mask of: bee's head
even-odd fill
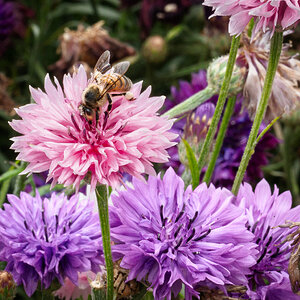
[[[92,84],[94,85],[91,85],[87,88],[86,89],[83,93],[83,102],[88,105],[92,106],[97,104],[97,102],[100,98],[101,96],[99,88],[96,84]]]

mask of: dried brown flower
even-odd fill
[[[14,108],[16,105],[15,103],[9,95],[7,91],[7,88],[10,84],[10,80],[2,73],[0,73],[0,110],[1,110],[5,111],[8,115],[13,116],[15,113]]]
[[[278,227],[284,228],[288,228],[292,229],[293,228],[298,227],[293,233],[289,234],[283,242],[284,243],[288,242],[292,242],[292,249],[291,256],[289,262],[288,271],[292,289],[294,293],[298,293],[300,290],[300,222],[293,222],[287,221],[285,225],[281,225]]]
[[[66,28],[64,33],[60,37],[60,46],[58,50],[61,54],[61,58],[53,65],[49,66],[49,70],[53,72],[60,80],[65,73],[72,71],[73,64],[84,63],[85,68],[89,71],[93,68],[101,54],[106,50],[110,50],[111,56],[111,62],[117,61],[125,57],[134,55],[136,51],[132,47],[117,40],[109,36],[108,32],[103,27],[104,22],[100,21],[92,26],[85,28],[81,25],[78,26],[77,30],[71,30]]]
[[[242,38],[243,47],[238,51],[237,64],[248,68],[247,76],[243,91],[244,97],[244,105],[247,109],[251,118],[253,119],[259,103],[265,79],[267,69],[270,45],[270,32],[264,33],[260,32],[251,42],[247,34],[243,33]],[[295,108],[296,104],[300,102],[300,91],[299,87],[300,79],[300,61],[293,56],[291,57],[286,53],[290,45],[285,44],[283,47],[273,85],[271,94],[265,115],[265,120],[269,121],[275,118],[291,111]]]
[[[0,295],[1,299],[13,299],[15,294],[15,290],[16,286],[12,276],[9,272],[5,271],[0,271]]]
[[[201,296],[201,299],[210,300],[234,300],[241,299],[243,298],[231,297],[225,294],[223,290],[217,289],[213,289],[206,287],[198,287],[197,291],[199,291]],[[241,297],[246,295],[247,289],[245,286],[240,286],[228,285],[227,284],[226,289],[229,295],[231,294],[238,295]]]

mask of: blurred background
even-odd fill
[[[191,82],[192,73],[198,73],[200,69],[206,69],[213,58],[229,53],[230,38],[227,32],[227,18],[207,18],[212,12],[202,6],[200,0],[148,0],[139,1],[135,0],[90,0],[74,1],[46,0],[8,1],[0,0],[0,124],[1,128],[0,147],[0,174],[15,165],[15,154],[9,148],[11,144],[9,138],[16,135],[7,123],[16,116],[14,108],[31,102],[28,86],[43,88],[44,76],[48,73],[62,81],[63,74],[73,71],[73,65],[83,64],[89,73],[104,50],[110,50],[113,63],[125,59],[132,63],[126,75],[134,82],[143,80],[144,86],[152,85],[152,95],[165,95],[172,101],[171,86],[178,87],[180,82],[184,85],[183,81]],[[300,161],[300,118],[298,111],[290,117],[280,121],[275,133],[280,143],[268,153],[269,164],[262,169],[271,184],[276,183],[281,191],[290,189],[294,197],[294,201],[299,203]],[[291,54],[297,53],[300,49],[300,27],[285,40],[292,43]],[[11,192],[13,188],[12,184],[5,189]]]

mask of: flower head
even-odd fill
[[[249,37],[245,34],[242,35],[242,39],[243,46],[239,49],[237,57],[237,63],[241,66],[246,66],[247,70],[247,74],[245,84],[243,88],[243,94],[244,96],[243,105],[247,110],[252,120],[253,119],[260,101],[261,96],[266,77],[268,61],[270,45],[270,41],[269,37],[271,32],[269,31],[264,34],[260,33],[257,35],[250,41]],[[269,121],[285,113],[288,113],[293,110],[300,101],[300,91],[299,87],[300,81],[300,61],[294,57],[289,56],[288,53],[289,45],[284,45],[283,49],[281,53],[270,97],[265,115],[265,120]]]
[[[96,274],[90,271],[86,272],[84,272],[78,273],[78,285],[75,285],[69,278],[65,278],[64,283],[58,290],[54,292],[54,295],[60,299],[69,300],[75,300],[79,298],[80,299],[87,300],[89,295],[91,294],[91,287],[89,283],[91,281],[95,279],[96,278]]]
[[[146,280],[150,283],[154,293],[155,299],[171,298],[172,292],[176,297],[184,283],[187,292],[186,299],[190,299],[191,295],[198,295],[194,288],[199,285],[223,286],[227,284],[245,284],[247,280],[245,275],[249,273],[249,268],[254,264],[256,251],[252,233],[245,228],[245,217],[242,210],[232,204],[232,193],[225,189],[217,189],[212,185],[202,184],[193,191],[189,186],[185,192],[183,180],[176,175],[173,169],[169,168],[163,178],[150,176],[147,183],[134,179],[133,187],[112,196],[113,205],[111,209],[111,231],[114,242],[113,253],[116,259],[123,258],[120,266],[130,270],[128,279]]]
[[[276,185],[272,194],[269,184],[264,180],[259,182],[254,191],[249,184],[242,185],[236,198],[235,204],[244,209],[248,220],[247,225],[249,230],[255,234],[259,252],[257,263],[251,269],[252,273],[249,277],[249,287],[248,296],[252,299],[277,299],[272,297],[278,291],[281,295],[285,295],[286,299],[294,299],[289,282],[287,273],[288,263],[291,251],[291,245],[283,243],[284,238],[294,229],[281,228],[276,226],[284,224],[286,220],[293,221],[299,220],[300,210],[300,206],[291,209],[292,201],[290,192],[285,192],[279,195],[279,191]]]
[[[10,272],[18,285],[23,284],[28,297],[32,295],[41,281],[41,287],[47,289],[56,277],[62,285],[66,276],[76,285],[79,272],[91,270],[95,272],[99,271],[99,264],[103,263],[102,259],[100,228],[98,216],[94,211],[94,202],[86,198],[78,202],[78,196],[73,196],[68,200],[66,196],[53,194],[48,198],[43,199],[38,195],[34,197],[29,194],[22,192],[19,198],[14,195],[8,195],[9,204],[4,204],[4,210],[0,210],[0,260],[7,262],[6,270]]]
[[[12,33],[14,29],[14,23],[15,19],[14,14],[14,7],[13,2],[9,2],[2,0],[0,0],[0,38],[4,40],[4,39]]]
[[[16,35],[24,38],[26,31],[26,19],[31,17],[34,15],[33,11],[26,7],[22,4],[15,1],[0,0],[0,42],[1,40],[0,49],[0,55],[4,53],[8,45],[10,44],[12,35]]]
[[[87,76],[82,66],[74,76],[68,75],[64,77],[64,91],[55,78],[56,88],[47,74],[45,81],[45,92],[30,88],[32,96],[36,103],[21,107],[17,112],[22,119],[12,121],[11,126],[23,135],[13,138],[12,148],[19,152],[18,159],[30,162],[24,173],[49,171],[48,180],[53,179],[53,185],[57,182],[67,185],[73,184],[78,189],[81,180],[89,176],[93,189],[97,182],[115,187],[120,184],[122,172],[138,177],[143,173],[155,174],[152,162],[162,163],[168,160],[167,149],[175,144],[170,141],[176,138],[175,134],[168,131],[172,127],[173,121],[157,115],[157,111],[162,107],[164,101],[164,97],[149,97],[151,90],[150,86],[141,94],[142,83],[134,84],[131,91],[134,95],[135,101],[129,101],[123,96],[113,96],[113,104],[105,128],[103,128],[104,112],[107,108],[107,104],[102,108],[99,123],[90,125],[80,114],[78,107],[81,102],[82,91],[88,86]]]
[[[273,35],[276,27],[280,27],[282,30],[296,25],[300,19],[300,1],[298,0],[244,0],[205,0],[203,4],[212,7],[214,11],[213,16],[230,16],[229,29],[229,33],[232,35],[240,35],[244,29],[253,17],[255,21],[255,26],[253,32],[255,35],[261,28],[264,32],[268,29],[270,29]]]
[[[83,64],[89,74],[99,58],[99,53],[101,53],[108,49],[112,55],[112,63],[120,60],[125,57],[131,56],[135,54],[134,48],[111,37],[103,27],[104,21],[100,21],[86,28],[81,23],[76,30],[70,30],[69,28],[65,28],[63,33],[59,38],[60,43],[59,47],[59,51],[61,54],[61,58],[53,65],[49,66],[49,70],[53,71],[55,76],[57,76],[60,81],[65,73],[73,71],[73,66]]]

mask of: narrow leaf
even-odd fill
[[[183,139],[183,142],[185,146],[187,157],[189,164],[189,168],[191,172],[192,180],[192,184],[194,190],[199,184],[200,177],[200,173],[197,161],[197,159],[192,148],[191,147],[185,139]]]

